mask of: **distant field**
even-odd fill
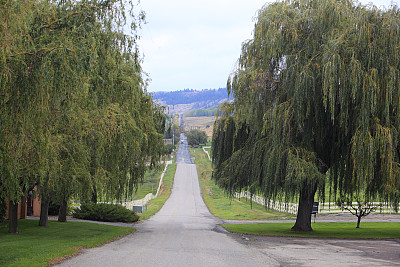
[[[202,130],[205,131],[208,137],[212,137],[213,125],[216,118],[215,116],[210,116],[208,117],[185,117],[183,118],[184,122],[185,130],[189,131],[191,127],[199,127],[201,131]]]

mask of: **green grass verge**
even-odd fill
[[[138,190],[133,194],[133,199],[140,199],[144,198],[147,194],[151,193],[155,194],[157,190],[159,182],[162,172],[164,168],[164,165],[158,169],[150,170],[146,172],[144,176],[143,183],[138,186]]]
[[[290,230],[294,223],[270,223],[248,224],[239,224],[223,225],[221,226],[230,232],[235,233],[256,235],[279,236],[302,237],[336,238],[357,239],[375,239],[396,238],[400,238],[400,223],[372,222],[361,222],[360,228],[356,229],[356,222],[352,222],[324,223],[318,222],[312,224],[313,231],[309,232],[295,232]]]
[[[204,201],[213,215],[219,218],[225,219],[244,220],[262,220],[286,217],[293,217],[293,215],[272,210],[268,210],[263,206],[256,203],[251,204],[250,200],[243,198],[241,200],[237,199],[230,199],[223,190],[215,184],[214,180],[211,179],[212,170],[211,163],[202,149],[195,149],[195,152],[191,151],[194,155],[203,198]]]
[[[147,219],[152,216],[156,213],[161,209],[165,202],[169,197],[171,193],[171,189],[176,169],[176,163],[174,163],[169,165],[163,179],[163,182],[161,186],[160,192],[158,197],[150,201],[147,206],[147,212],[140,215],[140,220],[144,220]]]
[[[158,186],[161,174],[163,170],[165,165],[162,165],[154,169],[149,170],[148,169],[144,175],[143,180],[142,182],[138,184],[137,189],[136,191],[126,197],[127,198],[122,201],[127,201],[127,202],[144,198],[147,194],[152,193],[156,193]],[[103,195],[99,195],[99,201],[102,202],[109,202],[118,203],[120,202],[115,199],[108,199]],[[75,207],[79,207],[79,200],[78,203],[74,204]]]
[[[19,220],[18,223],[19,234],[8,234],[8,224],[4,223],[0,228],[0,266],[46,266],[57,261],[61,258],[65,258],[78,252],[80,248],[87,247],[94,247],[98,246],[135,231],[135,228],[124,227],[120,227],[91,223],[71,222],[61,223],[54,221],[49,221],[49,227],[39,227],[37,220]]]

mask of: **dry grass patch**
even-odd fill
[[[199,127],[200,130],[205,131],[207,135],[209,138],[212,137],[213,127],[216,117],[214,116],[209,116],[211,117],[204,116],[206,117],[185,117],[183,118],[185,125],[185,130],[188,131],[190,130],[190,127]]]

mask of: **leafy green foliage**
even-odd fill
[[[60,204],[58,203],[53,202],[55,201],[50,201],[48,211],[48,215],[58,215],[60,207]]]
[[[60,204],[57,198],[55,197],[50,201],[48,211],[48,215],[51,215],[56,216],[59,214]],[[71,215],[73,210],[72,206],[72,202],[71,200],[67,202],[67,215]]]
[[[164,153],[167,154],[171,154],[174,150],[176,147],[175,145],[170,144],[166,145],[166,147]]]
[[[84,200],[96,200],[99,193],[110,199],[120,199],[134,191],[147,169],[155,166],[164,150],[162,136],[164,132],[165,120],[163,109],[154,103],[151,96],[146,92],[146,83],[142,77],[136,31],[144,19],[133,4],[120,1],[20,1],[9,0],[0,2],[0,52],[0,157],[0,194],[16,202],[37,184],[39,197],[46,202],[52,198],[59,203],[65,203],[74,195]],[[130,13],[131,34],[124,34]]]
[[[187,134],[187,140],[189,145],[192,146],[196,146],[202,144],[206,144],[208,139],[208,138],[205,132],[200,130],[194,129],[195,130],[190,130]]]
[[[117,222],[134,222],[138,221],[139,217],[135,212],[131,211],[120,205],[115,204],[97,203],[83,203],[80,207],[74,210],[73,215],[76,218],[83,219],[100,221]]]
[[[239,191],[244,188],[272,199],[283,198],[288,201],[300,195],[298,219],[310,221],[309,209],[316,191],[324,198],[324,184],[329,172],[331,195],[364,196],[366,201],[373,198],[390,199],[397,204],[399,200],[400,170],[399,166],[400,100],[399,94],[400,54],[399,9],[395,6],[383,12],[375,7],[366,7],[349,1],[315,0],[277,2],[264,7],[259,12],[253,38],[243,44],[242,50],[237,69],[228,80],[228,91],[234,96],[234,103],[225,106],[225,113],[216,123],[214,129],[213,154],[216,171],[213,177],[230,192]]]
[[[219,110],[219,106],[216,106],[211,108],[205,109],[201,109],[191,110],[184,113],[184,116],[187,117],[196,117],[211,116],[215,116],[216,114]]]
[[[5,219],[7,207],[6,208],[6,203],[5,198],[4,198],[0,196],[0,223],[2,223]]]

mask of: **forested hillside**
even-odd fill
[[[227,98],[228,97],[226,88],[221,88],[217,89],[209,89],[199,90],[187,89],[178,91],[166,92],[155,92],[153,95],[154,99],[158,99],[162,103],[167,105],[186,104],[197,102],[201,102],[208,101],[213,102],[217,101],[218,102]]]
[[[157,92],[153,93],[153,99],[163,106],[167,106],[169,113],[183,114],[189,111],[199,109],[205,109],[214,107],[228,100],[228,96],[226,88],[220,88],[218,89],[207,89],[199,90],[187,89],[178,91],[166,92]]]
[[[184,116],[187,117],[200,117],[211,116],[215,116],[215,115],[218,110],[220,106],[219,105],[206,109],[197,109],[188,111],[184,113]]]

